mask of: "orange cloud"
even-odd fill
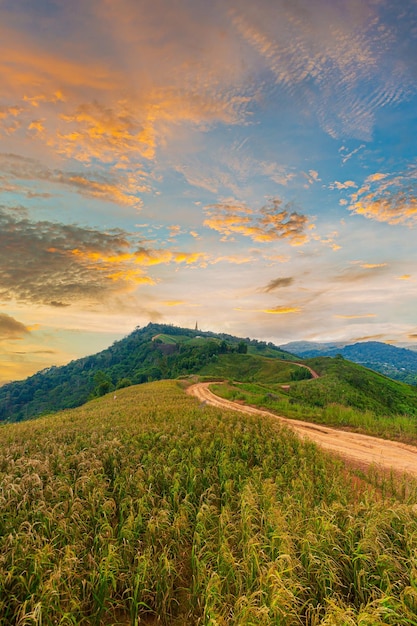
[[[187,303],[183,300],[169,300],[161,303],[162,304],[166,306],[171,307],[181,306]]]
[[[157,151],[183,122],[207,131],[214,123],[239,124],[245,117],[248,104],[257,96],[252,84],[243,80],[248,71],[241,62],[241,43],[234,38],[223,35],[228,11],[220,15],[208,11],[202,27],[200,12],[180,3],[174,8],[163,3],[146,0],[140,4],[126,0],[102,3],[96,2],[86,12],[84,3],[75,1],[70,5],[62,4],[48,17],[49,28],[39,36],[11,18],[4,12],[0,29],[0,69],[4,91],[13,97],[13,102],[0,109],[0,117],[18,116],[23,111],[22,102],[27,110],[36,108],[45,113],[41,130],[39,121],[28,120],[31,131],[38,131],[36,138],[61,155],[87,164],[97,162],[134,168],[142,161],[148,162],[155,159]],[[34,5],[27,8],[28,22],[42,19],[42,10]],[[57,50],[56,39],[64,27],[65,33],[61,33],[63,45]],[[103,60],[103,40],[108,52]],[[195,46],[196,35],[199,31],[202,35]],[[83,19],[73,19],[80,11]],[[15,127],[9,124],[9,133]],[[228,58],[227,68],[223,59]]]
[[[116,75],[112,73],[106,63],[91,59],[86,64],[85,60],[66,57],[55,48],[53,54],[47,49],[45,41],[38,42],[26,32],[18,31],[12,27],[10,23],[4,22],[0,26],[0,65],[4,84],[8,86],[11,92],[21,91],[28,101],[38,103],[44,101],[53,101],[45,94],[49,91],[53,94],[59,94],[61,90],[56,88],[58,84],[69,88],[75,88],[86,87],[101,90],[106,90],[114,88],[116,83]],[[33,95],[35,88],[38,93]]]
[[[404,225],[413,226],[417,221],[417,194],[416,190],[417,176],[417,169],[411,169],[407,172],[397,175],[393,175],[377,173],[367,178],[364,186],[351,196],[350,212],[381,222],[385,222],[391,225]]]
[[[272,199],[269,204],[261,208],[258,213],[243,205],[228,203],[217,204],[206,207],[207,218],[203,224],[228,238],[236,234],[248,237],[257,242],[270,242],[282,239],[287,239],[291,245],[301,245],[309,241],[305,231],[308,227],[308,218],[294,211],[290,212],[287,207],[282,207],[281,199]]]
[[[366,180],[367,183],[377,182],[386,178],[387,176],[387,174],[381,173],[375,173],[366,178]]]
[[[280,314],[278,315],[289,314],[298,313],[302,311],[303,310],[299,307],[294,307],[279,306],[275,307],[266,309],[263,309],[262,312],[269,314]]]
[[[138,195],[141,191],[147,191],[148,189],[139,172],[135,175],[129,173],[109,171],[106,175],[91,172],[83,174],[71,172],[66,172],[56,169],[52,170],[44,166],[38,161],[12,154],[0,154],[0,170],[8,179],[19,181],[25,180],[46,182],[55,185],[62,185],[73,190],[80,195],[99,199],[103,201],[109,201],[121,205],[140,207],[141,201]],[[33,195],[33,190],[27,192]],[[12,187],[11,191],[17,190]]]

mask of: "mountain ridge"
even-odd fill
[[[286,343],[279,347],[289,351],[303,358],[310,358],[318,356],[326,356],[333,357],[340,355],[349,360],[385,375],[395,380],[415,385],[417,384],[417,352],[407,348],[394,346],[383,342],[371,341],[350,343],[340,342],[331,342],[325,343],[302,341]]]

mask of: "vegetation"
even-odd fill
[[[409,480],[398,488],[392,478],[358,477],[338,462],[271,421],[202,406],[186,395],[177,382],[169,381],[130,387],[94,400],[81,408],[19,424],[4,425],[0,430],[1,528],[0,593],[0,623],[24,626],[138,624],[243,625],[417,625],[416,563],[417,537],[416,485]]]
[[[306,368],[302,368],[289,361],[284,362],[274,359],[256,356],[240,354],[226,354],[219,355],[217,359],[207,364],[200,368],[199,373],[201,376],[216,377],[241,381],[261,381],[265,383],[273,383],[290,381],[300,376],[304,379],[311,378],[311,374]]]
[[[403,348],[380,342],[368,341],[347,345],[320,344],[305,342],[296,342],[288,344],[288,349],[304,359],[319,356],[326,356],[335,357],[340,354],[344,358],[397,380],[410,384],[417,385],[417,353],[413,350]]]
[[[283,384],[261,376],[257,378],[235,378],[244,382],[235,382],[229,378],[229,382],[213,385],[213,391],[226,399],[243,401],[248,404],[268,409],[284,416],[342,427],[349,427],[369,434],[417,443],[417,392],[414,387],[393,380],[341,358],[318,357],[304,362],[320,374],[319,378],[311,380],[298,380],[293,376],[291,382]],[[287,367],[295,367],[283,364]]]
[[[138,330],[99,354],[73,362],[64,367],[49,369],[26,380],[0,388],[0,418],[9,421],[19,421],[61,408],[67,408],[131,385],[154,380],[187,377],[195,374],[210,380],[226,380],[229,384],[218,387],[218,393],[258,406],[262,406],[283,415],[344,427],[354,428],[371,434],[417,442],[417,389],[406,384],[394,381],[342,358],[319,357],[302,362],[318,372],[321,378],[312,380],[309,370],[294,363],[295,357],[276,348],[272,344],[162,325],[151,324],[145,328]]]
[[[286,360],[298,360],[294,356],[277,348],[272,344],[220,334],[185,329],[167,325],[150,324],[144,328],[137,329],[127,337],[98,354],[74,361],[63,367],[51,367],[36,374],[25,380],[12,383],[0,387],[0,421],[20,421],[58,410],[80,406],[93,396],[100,396],[112,390],[134,384],[186,375],[196,373],[207,364],[214,361],[222,354],[240,354],[250,351],[254,356],[258,353]]]

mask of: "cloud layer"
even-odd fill
[[[156,319],[193,326],[198,312],[199,325],[245,336],[250,334],[270,340],[350,336],[407,337],[415,334],[417,179],[415,137],[417,102],[417,14],[415,0],[363,0],[308,1],[190,0],[84,0],[38,2],[3,0],[0,9],[0,289],[2,348],[18,339],[26,355],[43,353],[62,361],[89,351],[85,340],[75,351],[66,331],[112,332]]]
[[[162,264],[189,265],[205,263],[206,254],[197,252],[184,252],[179,250],[159,249],[144,245],[137,236],[118,229],[107,231],[44,221],[32,222],[21,209],[10,210],[0,207],[0,301],[5,302],[12,300],[36,304],[45,304],[56,307],[68,306],[75,303],[79,305],[94,302],[105,302],[110,296],[129,291],[141,284],[154,284],[154,280],[146,273],[146,268]]]

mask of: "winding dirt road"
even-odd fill
[[[217,396],[210,391],[209,387],[211,383],[197,383],[187,388],[187,393],[196,397],[202,403],[243,413],[262,415],[273,418],[286,425],[300,435],[313,441],[325,449],[333,452],[346,459],[361,465],[374,465],[385,471],[394,470],[395,472],[412,474],[417,477],[417,447],[393,441],[381,439],[366,435],[344,431],[303,421],[290,419],[276,415],[267,411],[235,403]]]

